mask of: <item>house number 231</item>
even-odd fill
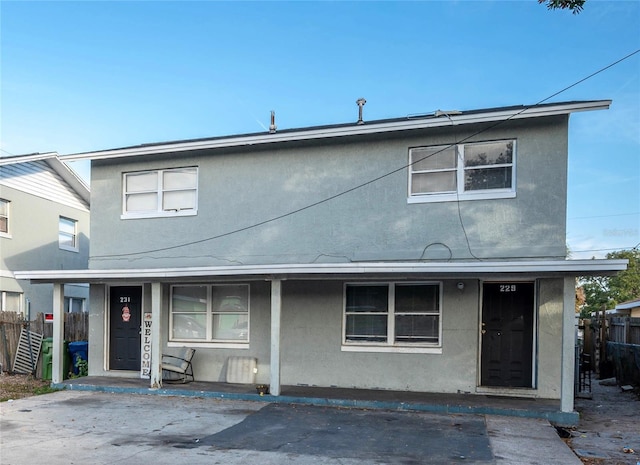
[[[510,284],[512,285],[500,285],[500,292],[505,292],[503,293],[512,292],[516,292],[516,285],[514,284]]]
[[[120,297],[120,303],[129,303],[131,302],[131,298],[129,297]]]

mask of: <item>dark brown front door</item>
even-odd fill
[[[502,282],[500,283],[484,283],[483,287],[481,363],[481,385],[486,386],[511,387],[533,387],[532,377],[533,351],[534,292],[535,288],[534,282]]]
[[[125,287],[110,287],[110,345],[109,370],[140,370],[141,336],[141,312],[142,288],[138,286],[129,286]]]

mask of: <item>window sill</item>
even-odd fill
[[[407,203],[411,204],[424,203],[449,202],[460,201],[485,200],[495,199],[516,198],[516,192],[509,190],[510,191],[489,191],[485,192],[457,194],[453,193],[439,194],[434,194],[414,195],[407,198]]]
[[[366,352],[389,353],[409,353],[432,354],[443,354],[442,347],[406,346],[390,346],[354,345],[345,345],[344,343],[341,347],[341,351],[346,352]]]
[[[197,210],[182,210],[180,211],[157,212],[147,213],[125,213],[121,215],[120,219],[124,220],[133,219],[160,218],[172,217],[193,216],[197,216]]]
[[[72,247],[61,245],[60,244],[59,249],[62,250],[68,251],[72,252],[79,253],[79,248]]]
[[[12,235],[8,233],[6,233],[0,232],[0,237],[10,239],[12,239]]]
[[[207,348],[216,349],[249,349],[250,347],[249,342],[243,343],[218,343],[214,342],[192,341],[171,341],[167,343],[167,347],[185,347],[198,348],[209,349]]]

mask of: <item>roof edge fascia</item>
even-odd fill
[[[616,305],[615,308],[616,310],[620,310],[632,309],[638,307],[640,307],[640,299],[636,299],[631,301],[621,303]]]
[[[409,118],[398,121],[387,121],[331,127],[313,127],[277,133],[264,133],[165,143],[142,145],[125,148],[66,155],[62,159],[70,161],[89,159],[96,160],[174,152],[261,145],[276,143],[299,141],[383,133],[469,124],[484,123],[568,114],[575,112],[608,109],[611,104],[611,100],[588,101],[526,106],[522,109],[502,109],[463,113],[459,115],[447,115],[442,117]]]
[[[351,275],[436,274],[449,275],[535,273],[553,273],[574,276],[592,273],[613,273],[627,269],[628,260],[595,259],[597,260],[566,260],[466,262],[459,263],[443,262],[416,263],[412,262],[333,263],[323,264],[283,264],[169,268],[54,270],[14,271],[15,278],[43,282],[63,282],[67,281],[86,282],[105,280],[132,279],[162,280],[176,278],[251,276],[265,277],[274,276],[285,276],[292,277],[306,275]]]
[[[19,155],[8,157],[0,157],[0,166],[39,161],[44,161],[66,182],[70,185],[89,207],[90,203],[90,189],[78,174],[66,163],[62,160],[57,152],[48,152],[44,153],[38,153],[23,155]]]
[[[37,161],[46,160],[53,158],[58,158],[59,154],[55,151],[53,152],[37,153],[21,155],[15,155],[7,157],[0,157],[0,166],[5,165]]]

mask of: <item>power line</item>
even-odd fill
[[[346,190],[330,196],[297,209],[267,219],[250,225],[213,236],[172,246],[163,247],[144,251],[118,254],[99,255],[91,257],[95,259],[100,258],[111,258],[131,256],[166,251],[211,241],[256,228],[266,224],[286,218],[323,204],[377,182],[385,178],[402,171],[455,145],[462,143],[509,121],[533,107],[537,106],[593,77],[639,53],[640,53],[640,48],[560,90],[532,105],[527,106],[505,119],[488,126],[458,141],[454,144],[450,144],[438,151],[360,184]],[[470,253],[476,258],[471,251],[468,238],[463,224],[461,223]]]

